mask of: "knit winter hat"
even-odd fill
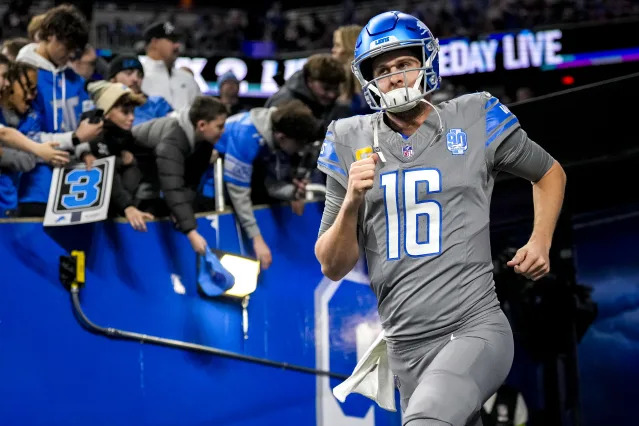
[[[96,107],[103,110],[105,114],[109,112],[122,96],[127,96],[133,104],[142,105],[144,102],[144,96],[135,94],[131,89],[120,83],[113,83],[103,80],[88,83],[87,89]]]

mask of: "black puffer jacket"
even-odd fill
[[[176,117],[171,116],[152,120],[134,127],[133,134],[137,143],[144,147],[154,149],[159,187],[179,229],[186,234],[197,227],[193,206],[198,185],[209,164],[213,145],[206,141],[195,141],[194,129],[188,117],[188,109],[179,112]]]

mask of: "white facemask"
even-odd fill
[[[394,89],[387,93],[383,93],[376,87],[372,85],[368,88],[380,97],[380,105],[389,112],[401,112],[409,110],[415,107],[419,101],[423,98],[423,94],[419,87],[424,74],[421,70],[413,86]]]

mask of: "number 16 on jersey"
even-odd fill
[[[59,168],[54,169],[51,184],[44,222],[44,226],[57,226],[86,223],[107,219],[115,161],[114,156],[94,161],[92,168],[87,170],[83,163],[67,169]]]
[[[411,257],[417,257],[441,254],[442,214],[442,208],[439,202],[432,200],[419,200],[419,188],[425,186],[425,194],[441,192],[442,188],[441,174],[439,170],[430,168],[431,169],[415,169],[385,173],[380,176],[380,185],[383,190],[386,217],[387,251],[387,260],[399,260],[403,253],[400,247],[400,240],[404,241],[404,253]],[[404,215],[399,216],[402,210]]]

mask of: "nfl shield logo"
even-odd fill
[[[412,145],[404,145],[402,149],[403,153],[403,157],[408,158],[412,157],[413,153],[413,149]]]

